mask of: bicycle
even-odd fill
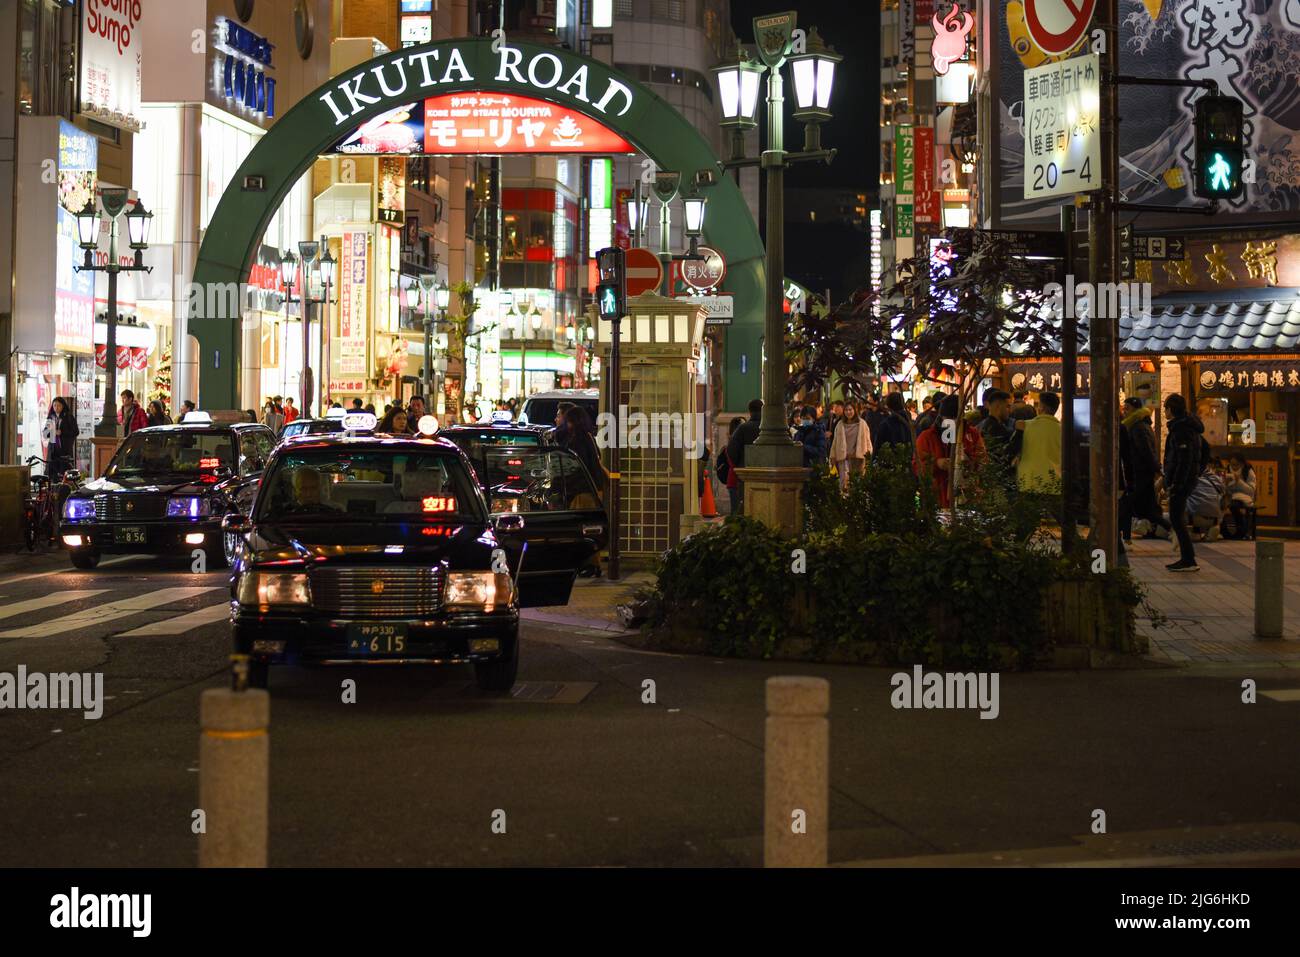
[[[48,544],[54,542],[57,537],[61,508],[68,495],[78,487],[76,470],[68,470],[56,479],[49,474],[31,476],[32,489],[25,502],[24,513],[24,540],[29,551],[34,551],[38,540],[42,539]],[[39,464],[45,465],[48,474],[49,461],[38,456],[31,456],[25,461],[28,466]]]

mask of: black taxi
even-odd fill
[[[129,553],[189,555],[196,549],[204,549],[209,563],[218,567],[233,560],[237,539],[222,534],[222,517],[249,511],[263,469],[277,441],[274,432],[263,424],[219,421],[205,413],[192,412],[183,424],[148,427],[132,433],[120,443],[103,475],[71,493],[63,504],[60,535],[75,568],[93,569],[104,553]]]
[[[250,516],[231,514],[223,527],[245,540],[232,582],[234,653],[249,656],[249,683],[265,687],[271,664],[300,662],[322,664],[474,664],[477,683],[485,691],[509,691],[517,673],[519,608],[566,604],[577,572],[591,562],[604,536],[604,514],[592,489],[567,499],[556,462],[556,491],[548,503],[542,486],[515,488],[508,507],[492,514],[461,448],[444,438],[427,435],[393,436],[348,431],[340,434],[299,436],[282,443],[272,455]]]

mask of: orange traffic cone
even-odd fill
[[[712,489],[712,483],[709,469],[705,468],[705,474],[704,491],[702,496],[701,505],[701,517],[706,518],[713,518],[717,517],[716,505]]]

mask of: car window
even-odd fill
[[[221,467],[233,469],[235,465],[235,438],[230,431],[206,432],[186,430],[169,430],[157,432],[142,431],[131,434],[117,450],[106,474],[110,477],[129,478],[133,477],[211,473]]]
[[[256,429],[240,432],[240,468],[242,474],[252,472],[265,465],[275,444],[275,438],[269,430]]]
[[[480,495],[459,457],[422,451],[353,449],[345,448],[307,449],[281,454],[271,476],[264,480],[264,494],[259,496],[257,521],[282,518],[327,520],[352,519],[371,521],[402,521],[483,520]]]
[[[494,484],[491,490],[490,508],[492,512],[558,512],[601,507],[600,499],[579,459],[571,451],[555,448],[537,449],[508,449],[508,458],[503,457],[506,474],[505,481]],[[504,450],[489,449],[488,456]]]

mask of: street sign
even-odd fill
[[[730,295],[717,295],[715,296],[692,296],[676,297],[681,301],[705,307],[706,311],[706,325],[730,325],[734,317],[734,297]]]
[[[663,275],[662,263],[656,254],[644,248],[633,248],[626,251],[626,292],[629,297],[659,290],[662,283]]]
[[[1007,243],[1010,255],[1017,257],[1038,258],[1064,258],[1066,251],[1065,234],[1059,231],[994,230],[980,230],[978,234],[988,237],[995,237]],[[964,255],[971,247],[976,230],[965,228],[950,228],[945,231],[946,237],[956,249],[958,255]]]
[[[1025,70],[1024,75],[1024,199],[1040,199],[1099,190],[1101,161],[1099,127],[1100,89],[1100,59],[1096,53]]]
[[[1159,235],[1157,236],[1134,236],[1133,241],[1133,254],[1135,259],[1143,259],[1157,261],[1183,261],[1186,257],[1186,238],[1178,235]]]
[[[1030,37],[1034,44],[1049,55],[1063,54],[1074,48],[1085,35],[1091,22],[1096,5],[1096,0],[1025,0],[1025,20]]]
[[[698,253],[706,258],[702,260],[683,260],[680,264],[681,277],[685,283],[693,289],[703,292],[713,289],[720,285],[725,277],[726,271],[725,259],[720,252],[710,247],[700,245]]]

